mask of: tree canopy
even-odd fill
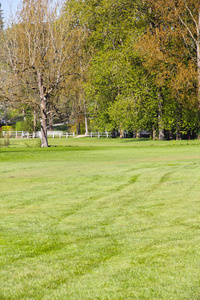
[[[182,134],[199,133],[200,86],[200,5],[198,1],[176,0],[114,0],[67,0],[59,10],[57,5],[49,0],[23,0],[15,21],[5,28],[1,40],[2,49],[1,58],[1,80],[0,93],[1,101],[12,103],[28,103],[36,112],[40,113],[42,140],[42,146],[48,146],[47,131],[54,119],[65,121],[76,127],[79,133],[81,123],[85,126],[86,134],[89,130],[119,130],[122,137],[124,129],[134,135],[142,129],[148,130],[161,140],[167,137],[181,138]]]

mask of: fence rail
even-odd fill
[[[107,138],[111,137],[111,133],[107,132],[90,132],[89,135],[91,138],[94,137],[99,137],[97,138],[103,137],[107,137]]]
[[[41,131],[39,131],[32,133],[27,132],[23,131],[2,131],[3,137],[9,136],[7,137],[12,138],[41,138]],[[61,138],[66,137],[64,138],[74,137],[76,136],[75,133],[72,133],[60,131],[47,131],[47,136],[49,137],[56,138]],[[93,138],[91,137],[96,137],[101,138],[99,137],[104,137],[108,138],[111,137],[111,133],[107,132],[91,132],[87,134],[84,135]]]
[[[8,136],[10,138],[34,138],[39,137],[38,133],[37,132],[35,133],[30,134],[29,132],[21,131],[3,131],[2,133],[4,137]]]

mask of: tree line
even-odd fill
[[[124,129],[136,137],[141,128],[150,131],[153,138],[163,139],[175,137],[179,139],[184,135],[198,135],[199,125],[200,93],[200,3],[194,0],[68,0],[62,6],[50,0],[23,0],[14,18],[1,32],[1,43],[0,64],[1,68],[0,93],[1,104],[13,111],[32,113],[35,128],[38,119],[41,127],[43,148],[48,146],[47,129],[52,127],[55,121],[64,122],[76,126],[78,133],[83,125],[86,133],[90,130],[106,131],[119,130],[122,137]]]

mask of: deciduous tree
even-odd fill
[[[41,112],[41,124],[42,144],[43,148],[48,146],[47,131],[48,107],[48,102],[50,98],[56,91],[60,90],[66,86],[67,81],[71,80],[72,75],[76,61],[75,57],[80,45],[84,33],[79,31],[79,27],[72,26],[72,13],[70,10],[58,11],[58,5],[49,0],[23,0],[21,4],[21,8],[18,12],[18,17],[16,22],[6,29],[5,36],[4,59],[14,73],[17,74],[18,79],[36,92],[38,96],[38,100]]]

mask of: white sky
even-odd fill
[[[19,4],[21,0],[0,0],[1,6],[3,7],[1,7],[3,11],[3,16],[6,22],[7,18],[8,20],[11,13],[11,11],[12,9],[12,13],[15,14],[15,10],[16,11]],[[10,9],[11,7],[11,10]]]
[[[21,2],[21,0],[0,0],[1,6],[2,11],[3,9],[3,16],[5,24],[5,26],[8,20],[9,20],[10,16],[15,17],[15,12],[16,12],[18,7]],[[62,3],[62,0],[57,1],[60,3]],[[12,11],[12,15],[11,13]]]

